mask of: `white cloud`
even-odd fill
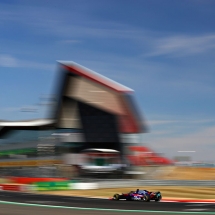
[[[32,68],[44,69],[49,70],[53,70],[55,66],[55,64],[48,64],[35,62],[23,60],[18,59],[10,55],[2,54],[0,56],[0,67],[9,67]]]
[[[17,59],[9,55],[3,54],[1,55],[0,56],[0,66],[3,67],[17,67],[18,65]]]
[[[193,55],[195,54],[204,53],[215,49],[215,34],[207,34],[209,35],[197,36],[180,35],[176,36],[169,36],[159,39],[152,40],[152,50],[151,52],[146,55],[148,56],[158,56],[162,55],[175,56]]]

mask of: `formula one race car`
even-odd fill
[[[115,194],[114,195],[112,198],[109,199],[114,200],[121,200],[140,201],[149,202],[151,200],[157,201],[157,202],[161,200],[162,198],[160,191],[154,192],[150,192],[146,190],[141,190],[137,189],[136,191],[130,191],[129,193]]]

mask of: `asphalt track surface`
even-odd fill
[[[0,215],[58,215],[77,214],[81,215],[85,214],[94,215],[102,215],[125,214],[145,214],[149,215],[162,214],[206,214],[215,214],[215,204],[207,203],[187,203],[165,202],[150,202],[118,201],[114,201],[103,199],[72,197],[65,196],[43,195],[28,193],[8,192],[0,191]]]

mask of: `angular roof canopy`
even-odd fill
[[[121,92],[133,92],[133,90],[121,84],[106,77],[89,69],[78,64],[74,62],[70,61],[57,61],[61,64],[66,68],[72,72],[75,73],[80,76],[84,77],[93,81],[99,83],[116,91]]]

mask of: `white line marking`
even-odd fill
[[[209,209],[205,209],[197,208],[198,209],[192,208],[194,209],[186,209],[182,211],[205,211]]]

